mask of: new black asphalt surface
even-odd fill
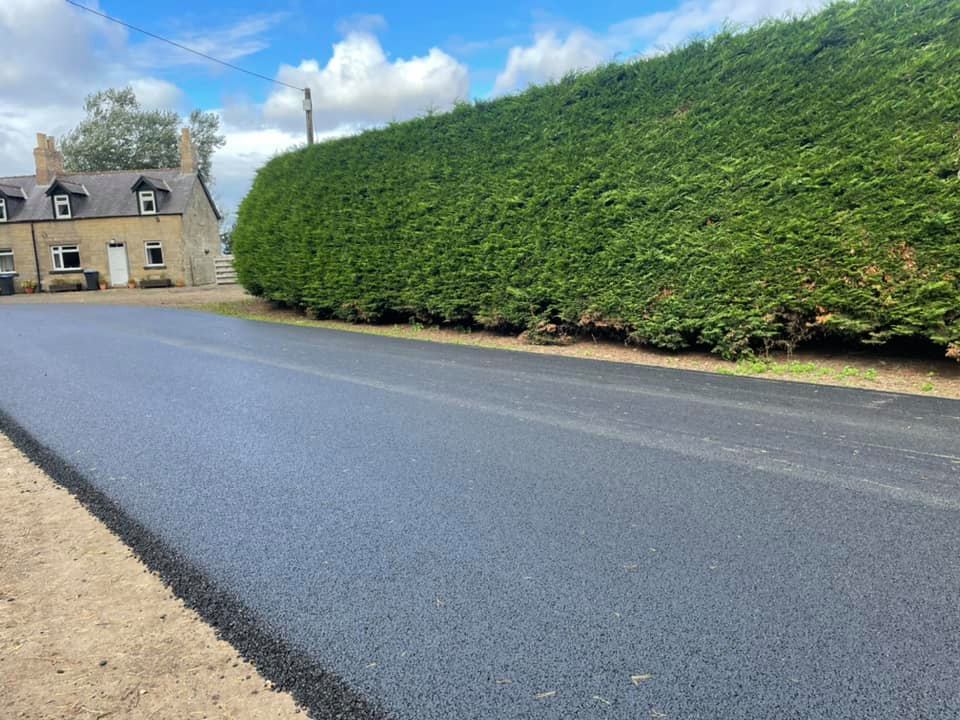
[[[165,556],[197,570],[201,579],[236,600],[216,612],[246,614],[236,633],[259,636],[241,649],[264,658],[255,645],[273,644],[336,675],[375,707],[397,718],[960,718],[960,402],[457,347],[251,322],[167,309],[73,306],[0,307],[0,410],[163,546]],[[338,690],[311,699],[315,714],[342,712]],[[304,684],[328,681],[302,663],[284,666]],[[268,674],[285,665],[266,660]]]

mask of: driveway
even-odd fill
[[[960,402],[440,345],[245,321],[165,308],[19,306],[0,309],[4,340],[0,358],[0,409],[72,465],[226,595],[237,599],[265,634],[289,642],[380,711],[398,718],[957,718],[960,705]]]
[[[114,288],[102,291],[93,291],[22,294],[0,297],[0,313],[4,306],[23,305],[55,305],[70,304],[187,307],[213,303],[241,301],[250,297],[240,285],[205,285],[207,286],[161,288],[144,290],[140,289]]]

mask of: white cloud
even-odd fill
[[[0,5],[0,38],[7,60],[0,64],[0,174],[32,173],[36,131],[60,136],[82,119],[84,97],[95,90],[132,84],[144,107],[186,110],[188,99],[179,87],[156,76],[156,69],[199,62],[197,58],[146,42],[132,42],[125,29],[64,5],[62,0],[1,0]],[[381,15],[356,15],[339,24],[343,39],[334,45],[329,60],[304,59],[297,66],[281,65],[275,77],[296,86],[311,86],[319,140],[355,133],[365,128],[416,116],[428,110],[445,110],[470,94],[469,69],[445,51],[433,47],[419,56],[391,58],[375,34],[387,26]],[[508,92],[530,83],[556,79],[571,70],[591,67],[623,53],[633,54],[675,45],[695,34],[711,32],[726,19],[747,25],[767,16],[818,9],[826,0],[684,0],[675,10],[631,18],[598,33],[563,25],[554,18],[537,23],[533,40],[527,46],[510,36],[487,42],[462,44],[461,52],[511,46],[505,66],[496,81],[496,93]],[[256,169],[274,155],[304,141],[302,97],[295,89],[273,92],[264,104],[242,97],[229,100],[220,112],[227,143],[213,158],[217,192],[229,209],[246,193]],[[285,17],[281,12],[250,17],[203,33],[183,32],[175,39],[201,50],[233,61],[265,48],[265,35]]]
[[[115,76],[116,69],[109,58],[123,48],[127,37],[124,30],[92,16],[80,17],[60,0],[4,0],[0,5],[0,36],[4,52],[4,62],[0,64],[0,157],[3,161],[0,174],[25,174],[33,171],[32,149],[35,144],[35,133],[42,132],[59,135],[82,119],[84,95],[93,90],[96,83],[102,83]]]
[[[430,110],[447,110],[458,100],[469,98],[469,77],[467,68],[439,49],[432,48],[424,56],[390,59],[372,31],[386,27],[382,17],[365,15],[348,18],[337,26],[346,36],[334,45],[330,59],[324,65],[314,59],[303,60],[298,66],[282,65],[276,76],[278,80],[297,87],[310,86],[312,93],[317,142],[353,134],[395,119],[406,119]],[[261,107],[245,98],[234,98],[221,112],[227,143],[214,157],[213,168],[217,194],[228,209],[234,208],[248,191],[256,170],[275,155],[305,142],[304,116],[301,91],[290,89],[274,91]]]
[[[646,43],[648,51],[668,49],[682,43],[695,35],[708,32],[727,22],[743,26],[752,25],[766,18],[773,18],[799,14],[822,9],[830,0],[687,0],[674,10],[629,19],[611,27],[607,36],[611,42],[620,45],[622,50],[631,49],[638,43]]]
[[[496,77],[493,93],[499,94],[532,84],[536,84],[558,80],[568,72],[591,68],[610,58],[605,42],[586,31],[577,29],[571,32],[562,41],[556,32],[552,31],[536,35],[533,45],[526,47],[516,46],[510,49],[505,69]]]
[[[831,0],[687,0],[674,9],[631,18],[610,27],[605,33],[597,35],[578,27],[563,34],[556,30],[541,31],[536,34],[532,45],[511,47],[506,65],[495,80],[494,95],[509,92],[533,83],[540,83],[558,79],[571,70],[588,69],[623,54],[653,54],[676,46],[699,34],[709,33],[726,22],[746,26],[767,18],[810,12],[823,8]]]
[[[386,19],[382,15],[374,14],[354,14],[339,21],[336,26],[338,32],[342,35],[347,35],[353,32],[358,32],[375,34],[386,29],[387,25]]]
[[[429,110],[445,110],[451,108],[456,101],[469,98],[469,75],[467,67],[438,48],[431,48],[426,55],[403,59],[390,59],[384,51],[377,37],[367,31],[351,30],[343,40],[334,45],[332,57],[323,67],[316,59],[303,60],[297,67],[282,65],[277,75],[278,80],[299,87],[309,86],[312,92],[315,122],[319,130],[324,131],[354,123],[374,124],[410,118]],[[264,117],[289,129],[303,123],[302,93],[286,88],[271,95],[264,107]]]
[[[246,17],[220,28],[216,28],[200,32],[192,31],[183,32],[171,38],[176,42],[197,51],[230,62],[249,56],[267,48],[269,44],[264,35],[289,16],[287,12],[277,12]],[[131,50],[134,62],[144,67],[170,66],[194,64],[215,70],[217,66],[211,66],[210,61],[156,40],[149,40],[138,44]]]
[[[140,77],[132,80],[128,83],[133,89],[139,103],[146,109],[155,110],[178,109],[184,104],[184,92],[176,85],[161,79],[146,77]]]
[[[0,175],[31,174],[34,168],[32,152],[37,131],[59,137],[83,119],[83,101],[88,94],[110,87],[132,86],[141,104],[146,108],[185,111],[186,99],[182,90],[174,84],[151,75],[145,66],[152,68],[180,64],[188,60],[169,50],[149,52],[150,43],[131,45],[126,29],[66,5],[60,0],[3,0],[0,4],[0,36],[5,58],[0,65]],[[259,35],[274,25],[283,16],[274,14],[245,19],[203,35],[182,35],[178,39],[192,43],[203,51],[219,53],[229,60],[263,48],[264,44]],[[241,151],[233,160],[242,163],[244,155]],[[254,168],[247,168],[247,175],[252,176]]]
[[[219,205],[232,212],[249,190],[257,169],[278,154],[305,144],[305,133],[267,127],[255,128],[239,128],[224,122],[223,126],[226,143],[213,157],[212,173],[216,181],[215,192]],[[318,142],[359,132],[362,128],[358,126],[343,126],[317,135]]]

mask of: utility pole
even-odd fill
[[[307,144],[310,145],[314,144],[314,137],[313,114],[311,93],[311,89],[308,87],[303,89],[304,96],[303,103],[303,108],[305,112],[306,118]]]

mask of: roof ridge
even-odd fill
[[[125,174],[143,174],[151,172],[180,172],[181,168],[149,168],[147,169],[113,170],[99,171],[76,171],[66,172],[59,176],[72,175],[94,175]]]
[[[78,171],[64,172],[56,175],[56,177],[87,176],[125,174],[148,174],[152,172],[176,172],[185,175],[194,175],[197,173],[183,173],[181,168],[175,167],[169,168],[156,168],[124,170],[88,171]],[[36,174],[22,174],[24,175],[0,176],[0,181],[7,180],[32,179],[36,180]]]

